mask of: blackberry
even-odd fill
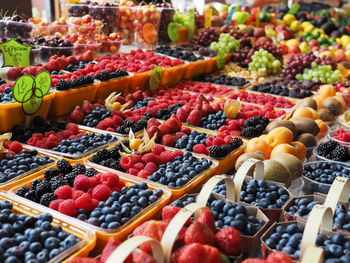
[[[107,71],[103,70],[101,73],[101,79],[102,81],[106,81],[110,79],[111,78],[111,74]]]
[[[36,203],[37,199],[37,195],[35,190],[30,189],[24,196],[24,198],[28,199],[32,201],[35,201]]]
[[[321,155],[322,156],[329,154],[331,151],[335,150],[335,149],[339,144],[337,142],[333,141],[329,141],[325,143],[319,145],[317,149],[317,153]]]
[[[47,193],[43,195],[42,195],[40,199],[40,204],[41,204],[47,207],[49,206],[51,201],[55,200],[58,198],[52,193]]]
[[[254,117],[253,117],[247,120],[245,120],[243,126],[246,127],[251,127],[255,126],[259,124],[262,118],[261,116],[256,116]]]
[[[57,163],[57,167],[60,173],[65,174],[67,174],[71,172],[72,171],[72,167],[70,163],[66,160],[64,159],[60,159]]]
[[[37,184],[35,191],[36,191],[38,196],[42,196],[43,194],[51,192],[51,186],[49,182],[45,181],[41,181],[41,182]]]
[[[270,122],[269,118],[267,117],[262,117],[262,119],[263,123],[267,126]]]
[[[259,135],[265,130],[266,126],[261,125],[263,124],[257,124],[259,125],[255,125],[257,126],[255,127],[257,131],[259,134]]]
[[[134,124],[134,122],[130,120],[124,120],[122,125],[129,128],[133,126]]]
[[[47,169],[44,173],[44,176],[45,180],[49,181],[53,178],[59,175],[59,171],[55,168],[51,168]]]
[[[119,152],[120,150],[116,147],[113,148],[109,150],[109,151],[111,158],[112,158],[116,159],[120,157],[120,153]]]
[[[116,133],[123,134],[127,134],[129,131],[129,129],[123,126],[120,126],[115,129]]]
[[[80,163],[76,163],[73,168],[72,173],[76,175],[83,174],[85,173],[86,169],[85,165]]]
[[[219,158],[224,157],[226,155],[224,150],[223,150],[221,146],[220,146],[214,145],[216,146],[211,146],[209,151],[209,155],[210,157]]]
[[[32,190],[36,190],[37,185],[41,183],[42,180],[38,179],[34,180],[31,184],[31,188]]]
[[[50,183],[51,191],[53,192],[58,188],[65,185],[69,184],[67,179],[63,176],[58,176],[54,178],[50,181]]]
[[[147,119],[153,118],[153,114],[149,112],[145,112],[147,113],[144,113],[144,117]]]
[[[252,138],[258,136],[259,134],[258,130],[254,127],[248,127],[244,128],[241,134],[241,136],[248,138]]]
[[[89,168],[87,169],[86,170],[85,175],[88,177],[92,177],[97,174],[98,174],[98,171],[94,168]]]
[[[57,90],[66,90],[70,88],[70,84],[65,80],[64,79],[60,79],[56,87]]]
[[[101,160],[106,160],[110,158],[110,152],[106,149],[100,149],[96,154],[97,157]]]
[[[338,145],[332,152],[333,159],[332,157],[332,159],[336,161],[347,162],[349,158],[348,153],[348,148],[345,146]]]
[[[65,176],[68,182],[69,186],[73,187],[75,178],[76,178],[78,174],[76,174],[73,172],[71,173],[70,173],[66,175]]]
[[[234,138],[230,140],[230,143],[233,147],[235,149],[239,148],[242,144],[243,146],[243,141],[239,138]]]
[[[144,119],[141,119],[135,123],[134,124],[132,128],[132,130],[136,132],[137,131],[139,131],[147,127],[147,125],[148,121]]]
[[[102,161],[101,160],[96,154],[94,155],[90,158],[91,163],[92,162],[98,164]]]
[[[16,194],[22,197],[24,197],[26,193],[30,190],[27,186],[24,186],[22,187],[16,191]]]

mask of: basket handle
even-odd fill
[[[156,262],[159,263],[163,263],[164,261],[163,250],[162,246],[160,242],[152,238],[144,236],[135,236],[129,239],[128,239],[117,247],[112,253],[107,260],[106,263],[123,263],[132,252],[139,246],[144,243],[149,242],[151,243],[152,251],[152,255]]]
[[[321,227],[321,226],[325,229],[331,231],[332,231],[333,219],[333,214],[331,208],[326,206],[320,205],[315,205],[310,213],[310,214],[305,226],[301,243],[301,257],[302,259],[304,255],[306,250],[309,246],[315,246],[317,235]]]
[[[324,252],[322,248],[312,246],[308,246],[305,251],[305,253],[301,261],[301,263],[322,263],[323,261]]]
[[[324,205],[330,207],[332,210],[334,214],[335,210],[335,209],[339,201],[346,203],[349,201],[350,185],[350,180],[347,178],[337,176],[333,182],[325,200]]]
[[[235,175],[234,180],[236,200],[240,201],[240,195],[244,180],[246,176],[252,174],[254,178],[258,180],[263,179],[264,173],[264,163],[260,160],[253,158],[249,158],[251,159],[246,160],[239,168]],[[254,167],[255,169],[255,176],[254,173]]]
[[[178,234],[189,218],[194,214],[195,214],[195,220],[201,213],[203,208],[210,211],[208,207],[201,205],[197,203],[190,203],[179,211],[173,218],[168,225],[163,235],[161,240],[161,244],[163,245],[164,254],[165,258],[165,262],[170,262],[171,254],[173,246],[177,238]]]
[[[209,198],[214,189],[217,184],[223,180],[224,180],[226,187],[226,199],[227,199],[231,202],[235,202],[235,187],[234,183],[232,179],[228,177],[220,175],[216,175],[208,180],[205,184],[200,192],[197,197],[197,203],[203,206],[206,206]]]

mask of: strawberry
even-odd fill
[[[227,255],[238,255],[241,251],[241,237],[239,231],[233,228],[233,227],[229,227],[227,228],[223,228],[218,231],[215,235],[215,241],[216,245],[221,251]]]
[[[177,118],[175,114],[173,114],[170,119],[167,120],[165,124],[170,128],[172,132],[177,132],[181,130],[181,121]]]
[[[290,263],[294,262],[290,256],[283,252],[278,251],[274,251],[268,256],[265,262],[268,263],[276,263],[274,262],[283,263]]]
[[[163,222],[162,221],[150,220],[151,221],[147,221],[136,228],[135,229],[132,234],[134,236],[140,236],[138,235],[151,237],[159,241],[160,241],[162,237],[167,225]],[[146,252],[150,252],[152,251],[150,243],[145,243],[140,246],[140,249]]]
[[[176,113],[176,117],[182,122],[185,122],[189,114],[188,110],[187,112],[182,106],[180,109],[179,107]]]
[[[162,219],[167,225],[173,218],[181,209],[182,208],[171,205],[166,205],[162,210]]]
[[[45,67],[46,67],[47,70],[51,72],[53,71],[57,71],[61,69],[60,68],[58,62],[56,60],[52,60],[48,62]]]
[[[185,133],[186,135],[190,135],[191,131],[192,130],[188,127],[182,127],[180,131],[181,132]]]
[[[159,134],[159,128],[157,126],[153,126],[149,128],[148,127],[147,132],[148,135],[151,139],[157,132],[157,137]]]
[[[13,67],[9,69],[7,73],[7,76],[9,80],[15,80],[21,76],[22,74],[22,70],[25,68],[21,67]]]
[[[161,144],[166,146],[173,147],[175,146],[176,142],[176,141],[175,137],[169,134],[167,134],[163,136],[161,142]]]
[[[193,125],[198,126],[201,124],[201,120],[202,116],[201,112],[197,109],[196,108],[192,110],[189,115],[187,119],[187,121],[188,123]]]
[[[84,100],[82,104],[82,107],[81,108],[84,114],[87,115],[91,113],[93,109],[92,105],[89,101],[85,100]]]
[[[199,221],[196,221],[190,225],[186,231],[185,236],[185,244],[197,243],[204,244],[213,245],[215,241],[214,235],[212,230],[207,226],[198,222]]]
[[[163,136],[169,134],[171,134],[171,129],[167,124],[163,124],[159,126],[159,135]]]
[[[215,225],[215,220],[211,212],[207,210],[206,209],[196,221],[207,226],[212,230],[214,234],[217,232],[217,229]]]
[[[175,139],[176,141],[180,139],[182,137],[186,135],[185,133],[181,132],[177,132],[175,135]]]
[[[263,259],[255,258],[249,258],[245,260],[241,263],[264,263],[265,261]],[[277,263],[276,261],[275,263]]]

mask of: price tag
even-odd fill
[[[204,27],[207,28],[207,27],[211,27],[212,23],[212,9],[206,9],[205,12],[205,20]]]
[[[189,19],[190,21],[188,31],[188,41],[191,42],[193,38],[194,34],[195,18],[194,10],[193,8],[189,10]]]
[[[167,30],[168,36],[172,42],[176,42],[178,40],[179,36],[179,32],[177,24],[173,22],[170,22],[168,25]]]
[[[30,66],[30,52],[32,47],[30,46],[26,46],[19,43],[15,40],[14,39],[10,39],[10,40],[4,43],[0,44],[0,49],[3,54],[4,61],[3,66],[3,67],[7,67],[7,66],[11,67],[18,66],[24,66],[22,67]]]
[[[225,63],[225,53],[222,51],[220,51],[217,55],[217,65],[218,69],[224,68],[223,67]]]
[[[251,15],[247,21],[246,24],[248,24],[248,25],[252,23],[256,16],[257,16],[258,10],[254,8],[252,8],[251,13]]]
[[[42,102],[43,98],[48,92],[50,88],[51,84],[51,74],[47,71],[42,71],[34,78],[29,75],[25,75],[17,79],[13,87],[13,93],[14,99],[18,102],[22,104],[22,109],[27,115],[31,115],[35,113],[40,109]]]
[[[69,4],[80,3],[80,0],[68,0],[68,2]]]
[[[155,43],[157,39],[157,31],[153,24],[149,23],[146,23],[143,25],[142,32],[144,40],[148,43]]]
[[[151,74],[149,80],[149,86],[151,90],[153,90],[157,89],[160,83],[162,77],[163,71],[162,67],[160,66],[156,66],[151,72]]]
[[[300,6],[299,4],[296,4],[292,6],[288,13],[288,14],[292,14],[293,15],[299,10]]]
[[[226,25],[230,25],[232,20],[232,17],[236,10],[236,6],[233,6],[230,11],[227,17],[226,24]]]

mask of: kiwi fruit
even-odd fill
[[[316,139],[314,135],[310,133],[304,133],[300,135],[299,135],[296,140],[297,141],[298,141],[304,144],[307,148],[316,146],[317,144],[317,143]]]
[[[312,98],[311,97],[307,97],[300,101],[300,103],[298,103],[298,107],[309,107],[315,110],[317,110],[317,105],[316,101]]]
[[[263,179],[265,180],[269,180],[282,183],[287,187],[289,187],[291,182],[292,176],[288,168],[284,165],[278,161],[270,159],[264,161],[264,174]]]
[[[263,161],[265,160],[263,156],[257,153],[245,153],[238,157],[238,158],[235,164],[235,170],[237,171],[242,164],[247,160],[251,158],[257,159]]]
[[[303,167],[301,161],[295,156],[291,154],[285,153],[281,153],[277,155],[276,155],[271,158],[273,160],[275,160],[281,163],[288,168],[292,176],[292,180],[294,180],[302,176]]]
[[[315,121],[311,119],[303,117],[297,117],[290,120],[295,124],[297,132],[299,135],[305,133],[310,133],[314,135],[315,136],[319,133],[320,129]]]
[[[325,108],[321,108],[318,112],[319,116],[322,121],[334,121],[336,118],[330,110]]]
[[[294,139],[296,138],[298,134],[297,131],[295,124],[292,121],[288,120],[279,120],[269,123],[269,125],[265,129],[268,134],[271,130],[272,130],[278,127],[285,127],[289,129],[293,132],[293,135]]]
[[[336,98],[330,97],[323,100],[322,104],[322,108],[328,109],[332,114],[336,116],[341,114],[343,110],[342,105]]]

